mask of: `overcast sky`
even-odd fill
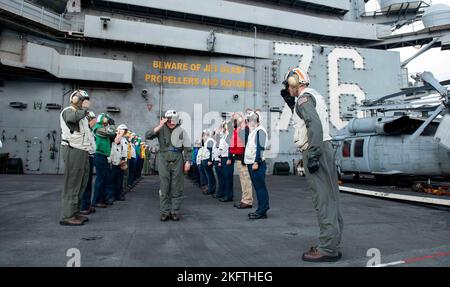
[[[433,48],[416,58],[407,65],[408,73],[412,73],[426,71],[431,71],[438,80],[445,80],[450,79],[450,50],[442,51],[438,48]],[[421,47],[406,47],[408,48],[393,49],[393,51],[399,51],[401,56],[402,61],[413,55]],[[412,26],[406,27],[401,29],[400,32],[416,31],[424,27],[419,23],[417,23]],[[370,0],[367,4],[366,9],[375,10],[379,7],[377,1],[378,0]],[[432,4],[445,4],[450,6],[450,0],[431,0]]]

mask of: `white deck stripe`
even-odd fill
[[[371,267],[383,267],[397,265],[407,263],[404,261],[394,261],[396,262],[392,262],[384,264],[379,264]]]
[[[342,191],[354,193],[367,195],[372,196],[386,198],[403,200],[415,202],[425,203],[446,206],[450,206],[450,200],[425,197],[405,195],[398,194],[392,193],[380,192],[376,191],[353,188],[343,186],[339,186],[339,189]]]

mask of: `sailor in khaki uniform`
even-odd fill
[[[322,96],[315,90],[309,87],[310,82],[307,73],[300,68],[295,68],[285,74],[285,89],[281,90],[281,95],[292,110],[295,124],[294,142],[303,154],[303,158],[306,163],[306,179],[313,193],[313,202],[318,218],[320,230],[319,245],[304,253],[302,259],[306,261],[317,262],[330,262],[339,260],[341,256],[340,247],[343,224],[339,206],[339,191],[334,152],[330,141],[328,112],[326,104]]]

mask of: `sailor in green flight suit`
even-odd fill
[[[161,214],[160,221],[166,221],[170,219],[177,221],[181,218],[179,213],[181,205],[183,193],[183,178],[184,180],[183,169],[187,174],[191,165],[191,145],[189,137],[185,130],[181,127],[179,117],[177,112],[173,110],[168,110],[158,126],[146,132],[146,139],[151,139],[158,138],[160,148],[158,156],[158,168],[160,180],[160,210]]]
[[[286,73],[284,82],[285,88],[281,91],[281,95],[293,112],[294,126],[294,141],[296,145],[302,152],[307,167],[306,171],[306,179],[312,191],[314,207],[317,213],[320,229],[319,244],[303,254],[302,260],[313,262],[333,262],[339,260],[342,255],[340,248],[343,226],[343,221],[340,211],[338,181],[333,148],[331,142],[327,105],[320,93],[309,87],[310,81],[309,77],[305,71],[299,67],[290,70]]]

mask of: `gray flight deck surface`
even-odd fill
[[[65,255],[69,248],[78,248],[81,253],[81,266],[176,266],[180,267],[266,266],[270,267],[287,266],[365,266],[370,257],[365,256],[369,248],[378,248],[381,253],[381,264],[417,258],[399,266],[450,266],[450,210],[445,208],[419,206],[406,203],[341,193],[341,206],[345,224],[343,236],[343,259],[337,263],[312,264],[301,261],[301,253],[316,243],[319,231],[310,193],[304,178],[292,176],[268,176],[267,180],[270,196],[270,208],[267,219],[251,221],[246,217],[249,210],[236,210],[231,202],[223,203],[201,193],[189,179],[185,181],[185,199],[180,222],[159,222],[158,195],[159,183],[158,176],[148,176],[128,195],[125,202],[118,202],[106,209],[98,209],[85,226],[77,227],[60,226],[58,222],[60,207],[60,196],[63,185],[63,177],[56,175],[0,175],[0,266],[65,266],[70,258]],[[235,176],[235,199],[239,200],[240,192],[239,179]]]

